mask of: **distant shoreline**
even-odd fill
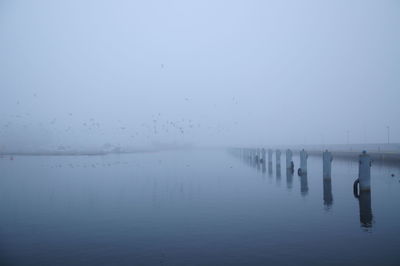
[[[10,152],[0,153],[1,156],[92,156],[107,155],[111,154],[132,153],[139,153],[156,152],[154,151],[146,150],[143,150],[139,151],[119,152],[104,152],[100,151],[88,152],[77,152],[73,151],[61,152],[56,152],[52,151],[46,152]]]
[[[49,151],[27,152],[22,151],[4,152],[0,152],[0,156],[100,156],[114,154],[122,154],[145,153],[149,153],[165,151],[172,150],[184,150],[181,148],[178,148],[174,149],[141,149],[125,151]]]

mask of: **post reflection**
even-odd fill
[[[301,175],[300,176],[300,188],[301,194],[302,196],[306,196],[308,193],[308,181],[307,174],[303,174]]]
[[[293,169],[286,169],[286,184],[288,189],[292,189],[293,183],[293,171],[294,173]]]
[[[276,167],[276,176],[277,178],[281,178],[281,169],[280,165],[277,164]]]
[[[276,164],[276,181],[277,185],[280,185],[281,183],[281,169],[280,165]]]
[[[266,164],[265,159],[262,163],[262,173],[265,174],[266,170]]]
[[[269,162],[268,165],[268,172],[269,176],[272,176],[272,162]]]
[[[329,178],[324,178],[323,181],[323,198],[325,209],[326,210],[330,210],[333,204],[333,197],[332,190],[331,179]]]
[[[371,203],[371,192],[369,191],[361,191],[359,195],[358,194],[359,206],[360,223],[361,227],[367,230],[372,227],[373,223],[373,217]]]
[[[353,186],[354,195],[357,199],[359,204],[359,215],[360,227],[369,232],[375,222],[371,205],[371,192],[368,190],[360,190],[359,182],[358,178]],[[273,165],[272,161],[268,160],[268,165],[267,167],[267,162],[264,149],[260,151],[258,156],[251,150],[245,150],[241,155],[244,162],[260,171],[265,175],[268,166],[268,176],[271,178],[273,177]],[[323,169],[323,200],[324,210],[328,211],[332,210],[333,202],[332,182],[331,178],[329,165],[332,161],[330,157],[326,156],[325,165]],[[300,186],[300,192],[303,197],[307,196],[309,192],[308,181],[308,176],[306,171],[298,171]],[[286,175],[286,186],[288,190],[293,189],[293,183],[294,169],[292,160],[287,160]],[[281,183],[281,166],[279,162],[278,155],[275,163],[276,169],[275,175],[276,179],[276,183],[279,187]],[[270,150],[269,153],[268,159],[272,158],[272,153]],[[365,178],[362,174],[359,174],[359,179]],[[329,155],[326,151],[325,153]]]

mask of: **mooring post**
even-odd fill
[[[255,149],[255,161],[258,165],[260,157],[259,156],[259,149],[257,149],[259,148]]]
[[[268,173],[270,177],[272,174],[272,157],[273,151],[270,149],[268,149]]]
[[[366,151],[363,151],[359,156],[359,178],[358,176],[359,187],[360,191],[370,191],[370,171],[372,163],[372,161],[369,155]]]
[[[331,177],[331,165],[333,158],[332,153],[327,150],[326,149],[323,153],[323,179],[330,179]]]
[[[261,159],[263,164],[267,163],[266,162],[266,152],[265,148],[262,148],[261,153]]]
[[[273,151],[270,149],[268,149],[268,164],[271,164],[272,166],[272,157]]]
[[[307,161],[308,155],[307,153],[303,148],[300,152],[300,167],[298,171],[298,174],[301,175],[306,175],[307,173]]]
[[[293,154],[291,150],[289,149],[287,149],[286,152],[286,169],[292,169],[292,158]]]
[[[281,168],[280,167],[281,163],[281,152],[278,148],[276,151],[276,163],[277,167]]]

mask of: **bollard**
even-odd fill
[[[260,159],[260,149],[256,149],[255,152],[256,153],[255,160],[257,164],[259,163]]]
[[[323,153],[323,178],[326,179],[330,179],[331,177],[331,165],[333,158],[332,154],[327,150],[326,149]]]
[[[360,191],[370,191],[370,172],[372,161],[369,155],[366,151],[363,151],[359,156],[359,178],[358,176],[359,187]]]
[[[263,148],[262,147],[261,154],[261,161],[262,159],[261,163],[265,165],[266,161],[266,150]]]
[[[272,155],[273,151],[270,149],[268,149],[268,163],[271,164],[272,164]]]
[[[298,170],[298,174],[301,175],[306,175],[307,173],[307,161],[308,155],[307,153],[303,148],[300,152],[300,168]]]
[[[254,148],[253,151],[253,166],[256,167],[258,162],[257,149]]]
[[[291,150],[289,149],[287,149],[286,152],[286,169],[292,169],[293,165],[292,167],[292,158],[293,154]]]
[[[272,174],[272,157],[273,151],[270,149],[268,149],[268,173],[270,177]]]
[[[276,151],[276,163],[277,167],[279,166],[280,168],[281,162],[281,152],[278,148]]]
[[[325,210],[329,210],[331,207],[333,203],[332,187],[331,183],[331,179],[323,179],[323,200],[324,202]]]

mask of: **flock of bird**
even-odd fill
[[[145,141],[161,141],[166,140],[170,142],[186,140],[190,142],[190,137],[185,139],[185,136],[191,136],[197,131],[208,134],[221,134],[228,129],[221,124],[217,122],[213,124],[211,123],[204,125],[189,118],[169,119],[165,117],[159,112],[147,117],[152,117],[144,122],[123,122],[119,120],[111,122],[92,117],[84,119],[79,112],[75,114],[67,110],[64,115],[60,115],[45,119],[37,120],[34,113],[24,112],[10,115],[0,127],[0,137],[6,139],[17,132],[21,135],[25,132],[28,134],[32,132],[36,133],[45,132],[62,138],[63,134],[67,135],[71,133],[78,134],[93,136],[93,134],[99,135],[105,138],[109,137],[110,142],[117,140],[131,138],[130,144],[141,144]],[[232,101],[237,104],[237,100],[232,96]],[[58,145],[61,149],[65,149],[65,145]],[[183,101],[191,101],[186,96]],[[21,105],[20,100],[15,103]],[[0,149],[4,144],[0,143]],[[38,97],[35,93],[34,97]],[[237,125],[237,121],[233,124]]]

